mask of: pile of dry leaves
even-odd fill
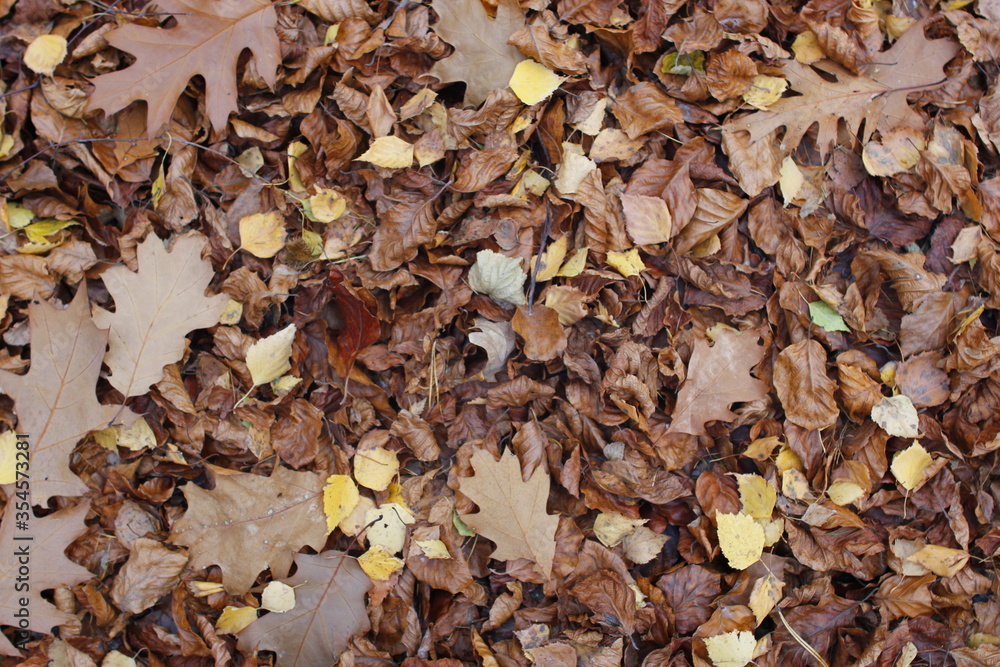
[[[0,0],[0,316],[1,652],[18,665],[190,665],[588,667],[623,664],[659,667],[999,665],[1000,335],[1000,1],[911,2],[879,0],[374,0],[114,0]]]

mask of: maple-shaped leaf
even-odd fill
[[[706,434],[705,424],[710,421],[732,421],[737,415],[730,410],[732,403],[758,400],[768,394],[768,384],[750,375],[750,370],[763,359],[766,348],[757,344],[758,337],[751,333],[740,333],[727,329],[720,329],[712,346],[702,338],[696,342],[688,366],[687,378],[679,391],[671,425],[667,431],[701,435]]]
[[[496,19],[490,19],[479,0],[434,0],[431,5],[441,19],[434,27],[435,33],[456,49],[452,55],[436,63],[429,73],[444,82],[466,81],[465,105],[480,105],[493,90],[506,88],[515,67],[524,57],[516,48],[507,44],[508,38],[524,26],[523,15],[516,0],[500,0],[497,5]]]
[[[109,115],[138,100],[147,101],[147,130],[154,135],[169,121],[176,102],[193,76],[200,75],[205,79],[207,113],[214,129],[220,131],[225,128],[230,113],[237,110],[237,87],[236,66],[243,49],[253,51],[257,72],[270,86],[274,86],[280,58],[280,44],[276,33],[277,15],[270,0],[157,0],[156,4],[163,16],[172,16],[177,24],[166,29],[129,24],[108,32],[105,36],[109,44],[136,57],[135,62],[126,69],[102,75],[93,80],[95,88],[88,103],[88,110],[104,109]]]
[[[11,494],[0,527],[0,578],[4,583],[0,596],[0,625],[18,627],[49,635],[53,627],[77,620],[44,599],[41,594],[45,590],[74,585],[92,578],[91,571],[65,557],[65,551],[69,544],[87,531],[84,520],[91,504],[87,501],[42,518],[35,517],[29,508],[21,511],[19,501],[24,502],[19,495]],[[0,655],[21,656],[4,636],[0,633]],[[18,527],[22,520],[27,526],[26,530]],[[22,598],[27,600],[27,605],[22,605]],[[28,610],[26,615],[22,610],[26,606]]]
[[[248,655],[255,650],[269,650],[277,653],[277,663],[283,667],[306,667],[335,664],[353,636],[367,632],[370,626],[365,604],[365,594],[373,585],[355,559],[337,551],[328,551],[315,555],[299,554],[295,556],[296,574],[282,582],[295,589],[295,607],[283,613],[270,613],[255,621],[240,633],[238,649]]]
[[[13,398],[18,419],[18,432],[28,434],[30,465],[29,469],[32,503],[44,505],[52,495],[74,496],[86,493],[87,487],[69,468],[69,458],[74,447],[88,432],[108,427],[119,411],[119,407],[102,405],[97,401],[95,390],[109,334],[95,326],[90,316],[84,282],[67,309],[59,310],[47,303],[33,303],[28,308],[31,348],[31,366],[29,372],[21,376],[0,370],[0,390]],[[123,416],[134,418],[131,412],[123,411]]]
[[[261,571],[269,567],[276,578],[286,577],[295,553],[305,545],[320,550],[326,541],[326,522],[323,510],[323,476],[308,472],[297,472],[278,466],[270,478],[209,466],[215,480],[215,489],[207,491],[191,483],[183,487],[189,508],[182,518],[174,524],[170,539],[172,543],[187,546],[191,551],[190,567],[196,569],[215,564],[222,569],[224,588],[231,594],[242,594],[252,586]]]
[[[507,561],[522,558],[533,561],[544,576],[550,576],[555,552],[555,536],[559,521],[558,516],[546,514],[546,508],[551,480],[542,467],[536,468],[527,482],[523,482],[521,466],[517,457],[509,448],[497,463],[485,450],[474,451],[471,460],[475,475],[460,480],[460,491],[480,507],[479,513],[461,516],[464,523],[498,545],[491,558]]]
[[[884,133],[896,127],[907,126],[922,130],[925,122],[907,103],[907,95],[939,87],[947,80],[942,68],[961,50],[958,45],[946,39],[928,40],[924,34],[925,21],[918,21],[911,26],[889,50],[875,55],[866,75],[858,76],[829,60],[813,64],[835,78],[830,82],[808,66],[793,60],[782,60],[783,72],[799,96],[781,98],[766,111],[758,111],[724,124],[725,132],[749,131],[754,142],[766,137],[778,127],[786,126],[783,142],[784,153],[793,150],[813,123],[818,123],[817,144],[823,156],[836,141],[838,121],[842,118],[853,133],[857,134],[861,121],[867,119],[863,138],[866,143],[876,128]]]
[[[115,300],[116,312],[99,311],[95,316],[97,327],[110,329],[108,352],[104,360],[111,370],[110,383],[126,397],[145,394],[149,387],[162,379],[164,367],[182,359],[185,346],[185,337],[190,331],[215,325],[229,300],[227,295],[205,296],[205,290],[214,275],[211,263],[200,258],[207,239],[197,234],[176,238],[169,252],[155,235],[150,235],[137,249],[138,273],[134,273],[123,266],[113,266],[102,274],[106,288]]]

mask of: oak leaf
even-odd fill
[[[786,130],[782,143],[785,152],[793,150],[813,123],[818,123],[817,144],[822,156],[836,143],[838,122],[842,117],[853,134],[857,134],[861,121],[867,119],[863,139],[865,143],[876,129],[884,133],[903,126],[922,129],[925,123],[907,103],[907,95],[940,87],[947,79],[942,68],[961,50],[958,45],[948,40],[928,40],[924,34],[925,20],[913,24],[890,49],[873,57],[867,74],[859,76],[831,61],[820,61],[814,65],[836,79],[830,82],[808,66],[794,60],[782,61],[783,72],[799,96],[781,98],[766,111],[753,113],[724,124],[724,132],[749,131],[754,142],[764,139],[778,127],[785,126]]]
[[[113,266],[102,274],[106,288],[115,300],[116,312],[99,311],[95,317],[95,322],[99,328],[109,328],[109,349],[104,361],[112,371],[108,381],[126,397],[141,395],[162,379],[164,367],[180,360],[184,354],[186,334],[194,330],[215,325],[230,299],[224,294],[206,297],[204,293],[214,274],[211,263],[200,258],[206,239],[196,235],[179,237],[168,251],[156,235],[150,235],[137,249],[139,271],[135,273],[122,266]]]
[[[737,416],[730,409],[732,403],[757,400],[767,395],[769,388],[767,384],[751,376],[750,371],[764,356],[765,348],[757,345],[757,335],[723,330],[718,335],[714,346],[709,346],[708,341],[703,339],[696,342],[688,367],[688,376],[678,395],[672,422],[668,431],[702,435],[706,434],[705,424],[712,420],[731,421]]]
[[[236,66],[243,49],[251,49],[257,72],[268,85],[274,87],[281,54],[277,32],[277,14],[270,0],[156,0],[161,15],[174,17],[176,25],[168,29],[155,28],[131,24],[113,30],[105,35],[109,44],[135,56],[135,62],[126,69],[99,76],[93,81],[95,88],[88,103],[88,110],[104,109],[107,114],[115,113],[135,100],[147,101],[147,130],[154,135],[169,121],[177,100],[195,74],[204,77],[206,90],[206,111],[215,130],[224,131],[230,113],[237,110],[237,87]]]
[[[28,532],[16,530],[15,496],[11,496],[0,524],[0,577],[5,583],[0,598],[0,625],[19,627],[19,621],[27,621],[27,629],[49,635],[53,626],[69,623],[75,619],[44,599],[41,594],[44,590],[70,586],[89,580],[93,575],[84,567],[66,558],[64,551],[77,538],[87,532],[84,520],[91,504],[86,501],[72,508],[62,510],[42,518],[28,517]],[[18,551],[29,550],[30,588],[23,590],[15,590],[19,566]],[[0,634],[0,655],[21,656],[4,635]],[[20,598],[27,598],[30,616],[18,618],[14,615],[23,608]],[[32,541],[19,541],[29,535]]]
[[[207,491],[191,483],[183,487],[189,510],[174,525],[170,539],[172,543],[189,547],[191,552],[190,568],[194,569],[215,565],[221,566],[225,590],[231,594],[242,594],[251,587],[261,571],[269,567],[276,578],[286,577],[295,553],[305,545],[320,550],[326,541],[327,529],[323,506],[323,476],[314,473],[294,471],[278,466],[270,478],[209,466],[215,480],[215,489]]]
[[[481,512],[460,517],[466,524],[498,545],[491,558],[508,561],[523,558],[533,561],[545,576],[550,576],[556,547],[555,536],[559,521],[558,517],[546,513],[550,484],[550,477],[541,467],[537,468],[527,482],[523,481],[519,460],[511,450],[507,450],[498,462],[485,450],[478,450],[470,457],[475,475],[460,480],[460,491],[479,506]]]
[[[255,621],[239,633],[238,649],[248,655],[255,650],[269,650],[277,653],[277,663],[285,667],[306,667],[335,664],[353,636],[367,632],[371,628],[365,605],[365,595],[373,585],[355,559],[336,551],[327,551],[316,555],[299,554],[295,556],[296,574],[281,582],[295,589],[296,603],[295,608],[283,613],[270,613]]]
[[[490,20],[480,0],[434,0],[431,5],[441,19],[433,27],[436,34],[456,48],[452,55],[436,63],[429,73],[444,82],[465,81],[467,85],[463,104],[479,106],[491,91],[506,88],[516,66],[524,57],[516,48],[507,44],[509,38],[524,26],[524,19],[516,0],[499,0],[496,19]]]
[[[95,327],[89,313],[86,284],[82,284],[68,308],[61,311],[46,303],[30,304],[28,310],[31,345],[31,366],[28,374],[20,376],[0,370],[0,389],[14,399],[19,432],[29,435],[29,447],[32,503],[44,505],[53,495],[74,496],[86,493],[88,487],[69,469],[69,458],[74,447],[88,432],[108,427],[120,408],[98,404],[95,390],[109,334]]]

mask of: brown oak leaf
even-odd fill
[[[750,375],[750,370],[760,362],[765,353],[765,348],[757,345],[757,336],[751,333],[741,333],[721,329],[713,346],[703,339],[696,342],[688,367],[688,376],[678,395],[672,422],[668,431],[702,435],[706,434],[705,424],[710,421],[731,421],[737,416],[730,409],[732,403],[757,400],[767,395],[769,386]]]
[[[106,113],[115,113],[135,100],[147,101],[147,128],[152,135],[169,121],[176,102],[194,75],[201,75],[206,81],[206,112],[217,132],[224,130],[230,113],[237,110],[236,62],[245,48],[253,52],[257,71],[268,85],[274,86],[281,55],[276,30],[278,16],[270,0],[156,0],[161,15],[174,17],[176,25],[167,29],[128,24],[104,35],[110,45],[136,56],[135,62],[126,69],[99,76],[93,81],[95,88],[88,103],[88,110],[104,109]]]

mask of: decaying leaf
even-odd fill
[[[520,260],[502,255],[490,250],[482,250],[477,253],[476,262],[469,271],[468,282],[470,287],[474,290],[488,295],[498,302],[504,302],[516,305],[526,305],[526,300],[523,286],[528,274],[522,269]]]

